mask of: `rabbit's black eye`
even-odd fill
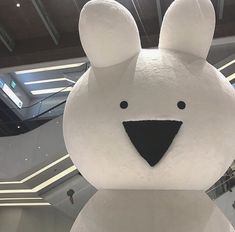
[[[123,101],[120,103],[120,107],[123,109],[126,109],[128,106],[128,102],[127,101]]]
[[[187,104],[183,101],[179,101],[177,104],[177,107],[182,110],[185,109],[186,105]]]

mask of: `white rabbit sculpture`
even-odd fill
[[[235,135],[235,93],[231,85],[221,73],[206,61],[213,36],[215,24],[215,13],[210,0],[175,0],[166,12],[162,25],[160,34],[159,49],[141,49],[139,34],[136,24],[132,16],[125,7],[113,0],[91,0],[83,8],[80,15],[79,28],[82,45],[91,63],[91,67],[78,81],[69,96],[66,105],[64,117],[64,135],[67,148],[74,163],[82,174],[98,191],[88,202],[75,221],[72,232],[235,232],[230,223],[204,192],[222,176],[234,160],[235,147],[233,143]]]

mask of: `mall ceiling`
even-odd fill
[[[0,68],[55,60],[59,60],[77,57],[84,57],[84,52],[80,44],[77,26],[80,10],[87,0],[65,0],[61,1],[55,0],[0,0]],[[166,10],[173,0],[117,0],[130,10],[138,25],[143,48],[157,46],[162,17]],[[215,34],[215,38],[231,36],[235,35],[235,0],[212,0],[217,16],[217,21]]]

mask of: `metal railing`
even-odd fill
[[[225,193],[229,191],[230,192],[232,192],[235,185],[235,175],[234,177],[235,170],[234,170],[231,168],[229,168],[225,174],[209,189],[206,192],[211,199],[214,200],[216,199]]]

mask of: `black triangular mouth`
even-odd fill
[[[183,123],[182,121],[166,120],[148,120],[144,121],[123,121],[123,125],[132,143],[135,147],[139,154],[148,162],[151,167],[155,166],[162,158],[167,151],[174,139],[180,128]]]

